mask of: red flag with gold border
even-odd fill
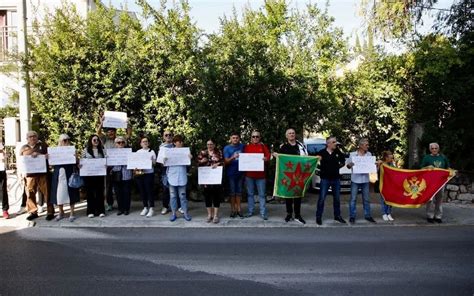
[[[396,207],[409,208],[417,208],[428,202],[455,174],[455,170],[441,169],[436,168],[432,169],[411,170],[394,168],[384,164],[380,165],[380,192],[386,204]]]

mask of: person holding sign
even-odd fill
[[[126,165],[116,165],[111,168],[110,173],[113,187],[117,197],[118,209],[117,215],[128,215],[130,210],[131,202],[131,188],[132,170],[128,170]],[[115,142],[116,148],[123,149],[127,144],[127,143],[124,137],[119,136],[115,138]]]
[[[3,218],[5,219],[9,219],[10,217],[9,212],[8,214],[9,206],[9,202],[7,186],[7,179],[6,168],[5,164],[6,154],[4,150],[4,146],[1,142],[0,145],[0,160],[2,163],[2,167],[0,170],[0,182],[2,182],[2,204]]]
[[[51,190],[51,203],[58,205],[59,213],[56,217],[56,221],[62,220],[65,216],[64,209],[64,204],[70,204],[70,212],[69,221],[71,222],[75,221],[74,208],[75,203],[80,202],[79,189],[77,188],[73,188],[68,185],[68,181],[73,173],[77,167],[76,163],[70,164],[53,165],[53,172]],[[67,134],[62,134],[59,136],[58,145],[60,147],[67,146],[71,146],[70,139]]]
[[[154,215],[154,197],[153,193],[154,173],[154,168],[141,170],[142,174],[136,176],[135,178],[137,185],[144,207],[140,214],[142,216],[146,216],[148,219]],[[136,152],[139,153],[148,154],[151,159],[153,166],[156,162],[156,153],[149,147],[150,141],[148,137],[145,136],[140,139],[140,143],[141,149]]]
[[[180,201],[185,221],[191,221],[191,217],[188,213],[187,204],[186,192],[187,178],[187,166],[183,165],[177,165],[175,166],[168,166],[167,169],[166,174],[169,186],[170,194],[170,199],[171,209],[172,213],[170,217],[170,221],[174,222],[177,218],[176,214],[178,210],[178,196]],[[174,147],[179,148],[183,148],[183,137],[177,134],[173,139]],[[190,154],[189,156],[190,160],[192,157]],[[166,162],[166,157],[164,159]]]
[[[287,139],[287,142],[280,146],[279,153],[283,154],[296,155],[308,155],[306,147],[303,143],[299,142],[296,138],[296,131],[292,128],[287,129],[285,134]],[[293,220],[293,204],[294,206],[294,221],[295,221],[301,224],[306,224],[306,221],[302,218],[301,213],[301,196],[296,198],[285,198],[286,207],[287,215],[285,218],[286,223]],[[277,157],[277,152],[273,154]]]
[[[230,139],[230,144],[224,147],[224,154],[226,169],[226,173],[228,178],[229,186],[229,193],[231,205],[231,212],[230,217],[234,218],[238,215],[241,219],[244,218],[241,212],[241,198],[243,177],[243,173],[238,170],[238,161],[239,155],[244,149],[244,145],[240,141],[240,134],[237,132],[232,132]]]
[[[94,216],[105,217],[104,196],[104,176],[87,176],[83,177],[86,190],[87,194],[87,214],[89,218],[93,218]],[[86,147],[83,152],[81,157],[88,159],[105,158],[104,148],[100,140],[98,135],[91,135],[88,140]]]
[[[356,201],[359,188],[362,193],[363,204],[364,212],[365,219],[370,222],[375,223],[377,222],[372,218],[371,213],[370,203],[369,188],[369,173],[352,173],[351,178],[351,196],[349,206],[349,210],[350,214],[349,221],[351,224],[355,224],[356,212]],[[364,138],[359,140],[358,147],[356,151],[350,153],[350,157],[347,161],[347,168],[353,169],[355,164],[351,158],[358,157],[370,157],[373,155],[368,151],[369,145],[368,139]]]
[[[47,172],[42,173],[26,173],[26,187],[25,189],[27,197],[27,210],[29,214],[27,220],[31,221],[38,218],[38,207],[36,201],[36,197],[37,191],[41,193],[47,204],[47,213],[46,220],[50,221],[50,220],[54,219],[54,209],[53,205],[50,201],[49,194]],[[27,134],[27,144],[23,145],[20,150],[20,156],[27,156],[35,158],[41,155],[47,156],[47,145],[41,142],[38,138],[38,134],[34,131],[29,131]]]
[[[254,198],[255,192],[255,187],[257,188],[258,196],[259,197],[260,215],[263,220],[268,220],[267,212],[266,207],[266,187],[265,170],[263,171],[249,171],[245,172],[245,180],[247,188],[248,198],[248,211],[245,217],[250,217],[254,214],[255,202]],[[260,132],[255,130],[251,135],[251,143],[246,145],[244,149],[244,153],[258,153],[263,154],[263,161],[266,163],[270,160],[270,153],[268,149],[261,141],[261,136]]]
[[[434,168],[449,169],[450,165],[448,159],[444,155],[440,154],[440,148],[438,143],[430,143],[429,146],[430,154],[425,155],[422,160],[420,166],[422,168]],[[444,186],[443,189],[439,190],[437,194],[426,204],[426,208],[427,220],[430,223],[442,223],[442,213],[443,215],[442,206],[442,199],[444,190]]]
[[[203,185],[203,193],[205,200],[205,204],[207,211],[207,223],[213,222],[214,223],[219,223],[219,215],[218,215],[220,204],[221,199],[222,185]],[[210,139],[207,142],[207,148],[200,152],[197,158],[198,166],[202,167],[206,166],[211,167],[215,169],[219,166],[223,166],[224,162],[222,154],[220,150],[216,148],[214,140]]]

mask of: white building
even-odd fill
[[[20,36],[20,29],[22,25],[21,14],[22,0],[0,0],[0,67],[10,64],[15,64],[18,62],[11,56],[17,54],[18,44],[18,36]],[[27,23],[27,27],[31,28],[34,21],[41,23],[47,13],[52,12],[63,5],[64,0],[26,0]],[[18,81],[19,73],[16,71],[7,74],[0,72],[0,107],[4,107],[8,102],[13,92],[20,90]],[[96,8],[94,0],[67,0],[74,5],[75,5],[79,14],[86,17],[88,12]]]

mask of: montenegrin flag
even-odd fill
[[[273,195],[284,198],[288,198],[303,197],[305,193],[307,186],[310,182],[311,178],[315,171],[318,162],[318,158],[311,156],[302,156],[296,155],[278,154],[276,161],[275,186]]]
[[[441,169],[436,168],[432,169],[408,170],[395,168],[382,164],[380,167],[380,192],[386,203],[395,207],[410,208],[417,208],[428,202],[455,174],[455,170]]]

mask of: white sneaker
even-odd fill
[[[392,214],[388,214],[387,217],[389,221],[394,221],[394,218],[390,215]]]
[[[179,208],[178,211],[182,214],[184,214],[184,210],[181,209],[183,208]]]
[[[27,211],[25,207],[19,207],[21,208],[17,211],[16,215],[20,215],[26,213],[27,213]]]
[[[44,212],[44,210],[43,206],[39,206],[38,204],[37,208],[37,212],[38,214]]]
[[[168,213],[168,209],[164,207],[163,207],[161,211],[161,214],[164,215]]]
[[[143,216],[147,215],[148,211],[149,211],[148,208],[145,207],[140,213],[140,216]]]
[[[154,215],[154,211],[153,208],[150,208],[146,216],[148,218],[153,216]]]
[[[89,213],[88,218],[94,218],[94,214],[90,214]]]
[[[101,218],[105,217],[105,215],[106,214],[102,213],[98,216]]]
[[[384,221],[389,221],[388,215],[386,214],[385,213],[382,217]]]

